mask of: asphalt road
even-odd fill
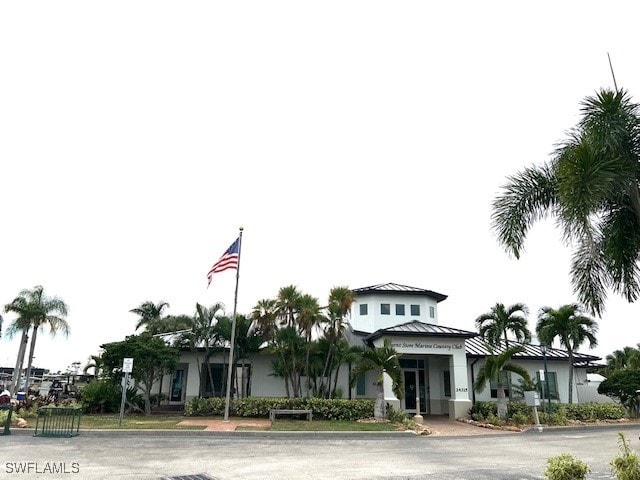
[[[607,428],[592,429],[547,430],[541,433],[531,431],[521,434],[466,437],[440,437],[418,436],[407,433],[370,433],[170,432],[81,432],[80,436],[67,439],[34,437],[23,433],[0,437],[0,477],[15,480],[31,478],[101,479],[108,478],[155,479],[201,474],[217,480],[298,479],[419,480],[484,480],[541,479],[548,458],[562,452],[572,453],[588,463],[593,470],[588,479],[612,479],[608,463],[618,453],[617,432],[623,430],[636,451],[640,450],[637,428]]]

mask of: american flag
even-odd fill
[[[212,266],[207,275],[208,283],[208,287],[212,280],[213,274],[224,271],[228,269],[238,269],[239,248],[239,244],[240,238],[237,238],[214,265]]]

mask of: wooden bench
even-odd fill
[[[277,415],[299,415],[303,414],[307,415],[307,418],[310,422],[312,419],[312,409],[271,409],[269,412],[269,417],[270,421],[275,421]]]

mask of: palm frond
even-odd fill
[[[554,212],[557,204],[557,185],[554,173],[548,164],[541,167],[529,167],[522,172],[508,178],[508,182],[502,187],[503,193],[493,201],[492,228],[496,234],[499,242],[508,252],[518,258],[523,248],[525,238],[533,223]]]

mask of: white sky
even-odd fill
[[[612,82],[606,55],[610,51],[618,83],[640,99],[637,22],[640,6],[635,2],[505,2],[271,1],[2,2],[0,8],[0,305],[8,303],[22,290],[42,283],[47,294],[60,296],[70,305],[70,338],[39,336],[35,365],[58,371],[99,351],[99,344],[132,335],[137,317],[128,311],[146,300],[170,302],[172,314],[192,313],[196,303],[224,302],[231,312],[235,272],[219,273],[208,291],[205,272],[244,228],[238,311],[246,314],[260,298],[274,297],[281,286],[293,284],[325,301],[331,286],[361,287],[389,281],[429,289],[449,295],[439,308],[440,324],[474,331],[473,320],[497,302],[524,302],[531,308],[530,326],[533,331],[538,308],[574,302],[568,276],[570,253],[551,223],[537,225],[530,234],[522,261],[511,260],[498,246],[489,228],[490,204],[507,177],[526,166],[547,161],[554,145],[577,120],[581,98]],[[639,307],[612,295],[600,324],[600,346],[591,352],[600,356],[640,341]],[[18,340],[0,339],[0,366],[14,366]]]

